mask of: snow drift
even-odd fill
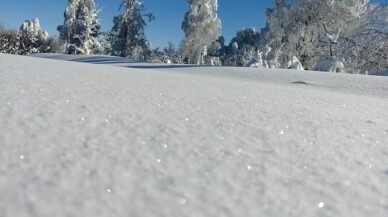
[[[53,216],[150,216],[274,216],[298,217],[302,216],[385,217],[388,212],[388,117],[388,79],[384,77],[246,68],[198,67],[175,65],[156,65],[140,63],[106,63],[98,65],[0,54],[0,172],[0,217]]]

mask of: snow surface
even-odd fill
[[[0,54],[0,217],[63,217],[67,216],[164,217],[182,216],[195,217],[225,216],[240,217],[299,217],[303,216],[388,217],[388,78],[370,76],[262,69],[189,66],[127,63],[118,59],[100,65]],[[100,63],[107,57],[81,57],[76,61]],[[75,58],[57,55],[58,59]]]

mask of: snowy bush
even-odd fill
[[[151,62],[160,63],[166,63],[171,64],[169,63],[181,64],[183,61],[183,59],[181,55],[180,56],[180,51],[176,49],[174,44],[170,43],[168,43],[167,47],[166,47],[161,50],[158,48],[152,50],[150,60]]]
[[[262,59],[259,59],[255,58],[253,59],[248,63],[248,67],[255,68],[265,68],[263,67],[263,63]]]
[[[296,56],[293,56],[287,63],[285,67],[283,68],[289,69],[300,70],[304,70],[302,63],[300,62]]]
[[[321,71],[337,73],[346,73],[345,65],[344,65],[343,61],[338,59],[339,58],[328,56],[321,58],[315,65],[313,69],[316,71]]]
[[[112,50],[111,39],[112,35],[109,33],[100,33],[96,38],[96,43],[93,44],[92,48],[92,52],[93,54],[106,55],[112,55]]]
[[[67,52],[68,51],[67,47],[66,42],[57,37],[52,37],[47,40],[48,53],[57,53],[62,54]]]
[[[50,48],[48,34],[46,31],[41,30],[39,19],[35,18],[35,19],[25,21],[22,24],[19,31],[13,30],[9,30],[2,27],[0,29],[0,52],[5,53],[16,54],[21,55],[35,53],[50,52]]]
[[[163,51],[161,51],[159,47],[158,48],[151,50],[151,53],[149,62],[156,63],[164,63],[165,59],[167,59],[167,58]]]
[[[20,49],[19,51],[20,43],[19,32],[18,32],[14,30],[9,30],[2,27],[0,27],[0,52],[3,53],[16,54],[20,54]]]
[[[183,63],[183,59],[181,53],[181,51],[177,48],[176,48],[174,44],[170,43],[168,43],[167,48],[166,46],[163,50],[164,56],[165,54],[166,59],[170,60],[172,64],[173,63],[179,64]]]
[[[221,66],[222,64],[219,57],[213,56],[209,56],[209,55],[205,57],[205,65],[216,66]]]
[[[67,54],[72,55],[76,55],[85,54],[83,49],[73,44],[69,44],[71,45],[68,45],[66,51],[67,49]]]
[[[47,43],[48,41],[49,36],[47,32],[42,30],[41,31],[40,23],[38,18],[35,18],[31,20],[27,20],[23,22],[20,28],[19,37],[19,50],[20,54],[26,54],[37,53],[48,52],[50,48],[49,47]]]

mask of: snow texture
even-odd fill
[[[388,77],[338,74],[305,71],[192,66],[131,63],[101,56],[72,56],[73,61],[101,63],[97,65],[74,62],[0,54],[0,217],[63,217],[67,216],[164,217],[178,216],[199,217],[219,216],[272,217],[328,216],[344,217],[388,217]],[[45,57],[65,59],[70,56],[52,55]]]

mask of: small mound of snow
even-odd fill
[[[302,63],[300,62],[296,56],[292,56],[294,57],[292,59],[288,61],[287,65],[287,69],[303,70],[304,70]]]
[[[316,71],[321,71],[337,73],[346,73],[345,65],[344,65],[343,61],[338,59],[335,57],[325,57],[321,59],[315,64],[314,69]]]
[[[259,60],[255,58],[253,58],[247,65],[248,67],[255,68],[263,68],[263,61],[261,60]]]

